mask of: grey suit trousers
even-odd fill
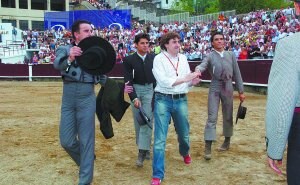
[[[152,129],[147,125],[140,125],[137,120],[137,116],[141,116],[139,115],[139,111],[138,109],[134,107],[133,102],[131,105],[134,119],[134,123],[136,138],[136,143],[138,147],[138,149],[145,150],[150,150],[151,143],[152,137]],[[153,128],[153,121],[152,100],[154,91],[153,88],[153,83],[145,85],[133,84],[135,90],[138,98],[141,102],[143,108],[146,114],[151,120],[151,125]]]
[[[96,101],[94,90],[94,84],[90,83],[70,82],[64,82],[63,91],[61,113],[61,118],[59,134],[60,134],[60,141],[62,146],[75,162],[79,167],[79,184],[87,184],[91,183],[93,178],[94,162],[95,129],[95,117]]]
[[[208,98],[208,117],[205,128],[204,139],[206,140],[210,140],[215,141],[216,139],[216,128],[219,106],[221,100],[222,107],[223,123],[223,135],[226,137],[231,137],[233,134],[233,88],[232,81],[230,80],[226,81],[222,81],[216,80],[213,79],[210,86]]]

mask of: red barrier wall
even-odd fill
[[[273,60],[242,60],[238,61],[242,76],[245,83],[267,84],[271,65]],[[30,76],[28,71],[29,66],[24,64],[0,64],[0,77],[5,78],[5,77],[24,76]],[[39,76],[45,77],[54,76],[60,76],[60,72],[53,68],[53,65],[49,64],[41,64],[32,66],[32,77]],[[122,64],[116,64],[111,72],[106,75],[113,77],[123,77],[123,69]],[[211,79],[210,75],[207,71],[203,73],[202,79],[207,80]],[[190,67],[193,72],[195,66],[200,64],[200,62],[190,62]]]

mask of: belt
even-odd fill
[[[158,92],[154,92],[157,94],[168,97],[172,99],[178,99],[183,98],[187,95],[185,93],[181,94],[167,94]]]
[[[132,84],[143,85],[152,85],[154,83],[134,83]]]
[[[81,83],[90,84],[94,84],[94,82],[89,82],[75,81],[67,80],[63,80],[64,83]]]

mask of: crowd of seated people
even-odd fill
[[[52,30],[39,31],[35,30],[25,30],[22,32],[23,42],[26,43],[26,48],[29,49],[35,49],[37,50],[30,59],[29,59],[23,62],[28,63],[37,64],[48,63],[53,63],[53,62],[55,58],[55,52],[56,48],[60,45],[66,45],[71,43],[71,32],[65,29],[63,31],[62,29],[56,30]],[[37,55],[36,57],[34,56]]]
[[[150,52],[156,54],[160,53],[159,40],[162,35],[167,32],[172,31],[178,32],[181,38],[182,45],[181,52],[185,54],[190,61],[201,61],[210,53],[212,48],[210,41],[211,31],[221,31],[225,36],[226,46],[226,50],[233,51],[237,59],[246,59],[273,58],[277,41],[288,36],[300,31],[300,23],[297,17],[287,9],[276,10],[260,10],[252,12],[242,16],[220,16],[218,20],[214,20],[210,22],[196,22],[191,24],[184,22],[174,22],[167,24],[155,24],[151,22],[145,24],[141,24],[133,20],[131,29],[122,29],[114,27],[94,28],[94,34],[106,39],[111,43],[115,50],[117,58],[117,62],[122,63],[123,58],[136,51],[133,40],[136,34],[143,32],[150,35]],[[42,32],[27,30],[23,38],[26,39],[28,48],[39,48],[38,57],[47,64],[48,57],[54,54],[56,48],[60,45],[70,44],[72,40],[70,31],[65,29],[58,30],[46,30]]]
[[[107,9],[111,9],[110,5],[106,2],[104,1],[106,0],[87,0],[89,3],[98,9],[103,10]]]
[[[195,23],[190,26],[190,30],[184,33],[185,35],[183,39],[185,51],[189,57],[197,48],[201,51],[203,58],[210,52],[211,47],[209,42],[211,30],[218,30],[224,32],[226,43],[226,49],[234,52],[237,59],[246,59],[269,58],[273,58],[277,41],[285,37],[300,31],[300,27],[299,20],[292,14],[289,19],[285,15],[285,11],[283,10],[268,11],[260,10],[261,11],[251,12],[244,16],[239,18],[236,16],[222,18],[222,20],[217,20],[210,23]]]

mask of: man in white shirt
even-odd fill
[[[189,132],[188,111],[187,98],[186,93],[188,93],[190,86],[200,83],[200,72],[191,72],[187,59],[185,56],[179,53],[180,45],[180,38],[179,34],[172,32],[168,32],[167,34],[163,35],[160,41],[160,45],[163,51],[154,58],[153,67],[153,74],[157,82],[157,86],[155,88],[154,113],[154,135],[153,158],[152,168],[153,166],[153,172],[151,184],[154,185],[160,185],[161,181],[164,177],[165,165],[165,149],[168,129],[171,118],[171,116],[178,136],[179,148],[179,152],[183,159],[185,164],[191,164],[191,157],[189,153],[190,146],[189,141]]]

